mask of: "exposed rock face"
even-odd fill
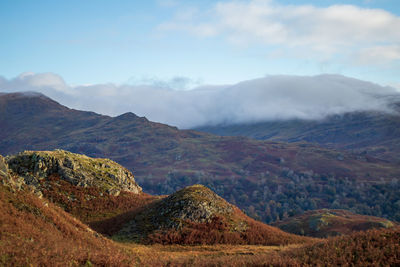
[[[0,177],[3,181],[4,180],[8,177],[8,169],[5,161],[3,157],[0,154]]]
[[[194,185],[185,188],[144,208],[141,212],[138,213],[134,220],[125,225],[121,231],[115,235],[116,238],[123,239],[137,240],[149,233],[159,230],[173,229],[177,230],[181,228],[187,223],[202,223],[209,222],[217,216],[227,218],[234,214],[234,206],[230,204],[206,187],[201,185]],[[245,222],[235,223],[234,230],[244,230],[246,226]]]
[[[13,191],[19,190],[23,189],[27,187],[29,189],[33,192],[37,194],[37,196],[41,197],[42,193],[36,190],[36,188],[27,186],[25,183],[24,179],[20,177],[15,175],[11,175],[5,158],[0,155],[0,184],[2,184],[8,187]]]
[[[61,150],[53,151],[26,151],[10,157],[6,159],[10,170],[14,173],[22,177],[27,185],[35,187],[40,190],[40,180],[46,179],[52,175],[57,175],[62,179],[74,185],[83,187],[92,186],[98,187],[113,195],[117,195],[122,191],[127,191],[135,193],[139,193],[143,190],[136,183],[133,174],[118,164],[108,159],[96,159],[81,155]]]

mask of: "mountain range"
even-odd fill
[[[291,143],[303,141],[318,144],[324,147],[329,148],[344,150],[354,153],[367,155],[400,164],[400,98],[393,96],[392,102],[393,112],[365,111],[349,112],[338,115],[331,115],[319,120],[292,119],[288,120],[271,120],[257,123],[237,124],[230,124],[198,127],[196,130],[202,131],[224,136],[243,136],[257,139]]]
[[[398,196],[400,171],[392,153],[374,154],[323,146],[317,143],[301,142],[280,142],[268,140],[256,140],[245,137],[224,137],[192,130],[180,130],[175,127],[149,121],[132,113],[126,113],[116,117],[111,117],[89,112],[70,109],[41,94],[35,93],[0,94],[0,154],[8,155],[27,150],[43,150],[62,149],[95,157],[110,158],[134,172],[136,180],[143,188],[145,192],[153,194],[170,194],[187,186],[195,184],[204,184],[232,203],[237,205],[252,217],[267,222],[277,221],[309,210],[322,208],[347,209],[360,214],[380,216],[400,221],[400,200]],[[362,123],[372,126],[370,131],[380,131],[379,127],[374,130],[375,125],[367,120]],[[390,142],[396,143],[396,128]],[[398,118],[393,114],[391,118],[395,123]],[[381,123],[382,119],[375,119],[376,123]]]

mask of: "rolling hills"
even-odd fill
[[[147,195],[142,192],[127,192],[123,181],[119,186],[121,192],[117,196],[103,187],[104,177],[114,173],[112,168],[106,168],[101,175],[92,176],[87,170],[87,162],[96,163],[104,161],[62,151],[25,152],[27,153],[4,158],[0,156],[0,264],[4,266],[27,265],[36,265],[119,266],[143,265],[148,266],[183,266],[194,265],[199,266],[222,265],[234,266],[238,265],[255,266],[262,264],[270,264],[276,266],[291,266],[323,264],[329,266],[347,263],[358,265],[372,264],[385,265],[397,265],[400,261],[399,228],[369,231],[329,240],[317,240],[285,233],[275,228],[250,219],[233,206],[202,185],[196,185],[183,189],[167,197],[153,197],[139,204],[133,198],[127,199],[123,193],[138,197]],[[124,243],[115,242],[92,230],[71,213],[64,212],[66,202],[73,203],[78,210],[84,208],[91,202],[107,195],[111,198],[99,203],[117,202],[120,198],[132,204],[130,209],[135,215],[131,218],[125,217],[125,223],[121,224],[115,241],[125,235]],[[42,171],[57,161],[45,160],[47,156],[57,158],[74,158],[76,166],[80,165],[84,168],[75,168],[73,172],[66,172],[56,180],[54,176],[60,175],[60,169],[50,169],[48,176],[37,170],[39,164]],[[146,227],[152,232],[149,241],[173,245],[165,245],[161,247],[137,245],[132,238],[132,225]],[[74,188],[75,199],[71,197],[64,198],[65,203],[49,198],[45,191],[57,192],[69,196],[68,191],[59,191],[67,188],[65,182]],[[41,155],[30,159],[33,164],[25,165],[26,161],[19,161],[22,167],[18,168],[14,157],[23,157],[27,155]],[[176,246],[176,244],[214,244],[214,247],[202,246]],[[273,246],[244,246],[238,244],[268,244]],[[43,184],[29,184],[33,176]],[[101,213],[108,205],[97,205],[97,211]],[[87,202],[81,203],[78,192],[82,193]],[[16,172],[24,168],[24,177],[19,177]],[[31,187],[38,188],[44,195],[38,195]],[[92,177],[92,185],[81,186]],[[118,217],[122,214],[109,214],[109,218]],[[241,239],[232,238],[236,234],[242,233]],[[137,222],[152,221],[150,225]],[[69,177],[78,177],[77,183]],[[119,167],[107,159],[108,164]],[[92,195],[97,190],[103,194]],[[153,232],[156,228],[165,232]],[[218,243],[226,243],[231,245],[215,245]],[[14,166],[8,168],[8,161]],[[14,182],[22,179],[22,184]]]
[[[327,148],[305,142],[293,143],[285,143],[273,141],[262,141],[239,137],[224,137],[188,130],[180,130],[175,127],[149,121],[132,113],[128,113],[115,117],[109,117],[89,112],[73,110],[63,106],[43,95],[35,93],[16,93],[0,95],[0,154],[12,154],[26,150],[41,150],[62,149],[95,157],[110,158],[134,172],[136,181],[142,186],[145,192],[153,194],[170,194],[181,188],[195,184],[203,184],[234,204],[245,210],[248,215],[266,222],[271,222],[302,213],[306,210],[322,208],[338,208],[349,209],[357,213],[386,217],[395,220],[400,220],[400,211],[398,190],[400,186],[398,179],[400,172],[398,165],[390,161],[373,157],[369,155]]]
[[[220,243],[233,244],[248,244],[279,245],[294,243],[304,243],[311,240],[306,238],[286,233],[276,228],[255,221],[246,216],[236,207],[228,203],[209,189],[200,185],[187,187],[167,197],[152,197],[142,193],[132,174],[121,166],[108,159],[96,159],[60,150],[53,151],[27,151],[2,159],[2,172],[9,176],[3,179],[9,181],[23,178],[23,182],[17,187],[15,183],[11,183],[11,187],[18,191],[14,195],[24,195],[23,190],[27,189],[39,197],[43,197],[54,203],[81,220],[90,223],[95,222],[93,229],[100,230],[110,220],[120,219],[119,223],[114,223],[115,232],[113,238],[123,241],[149,243],[166,243],[168,239],[170,244],[216,244]],[[170,239],[172,235],[180,236],[176,240]],[[89,217],[90,207],[94,208]],[[111,235],[110,229],[105,234]]]

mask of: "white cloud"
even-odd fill
[[[66,84],[60,76],[51,73],[41,74],[28,73],[9,80],[0,77],[0,92],[35,91],[40,92],[71,108],[91,111],[114,116],[130,111],[154,121],[165,123],[183,128],[188,128],[208,124],[253,122],[268,120],[297,118],[308,119],[321,119],[328,115],[339,114],[346,112],[366,110],[391,111],[387,106],[388,100],[393,100],[393,95],[400,96],[394,88],[384,87],[371,83],[337,75],[321,75],[312,77],[302,76],[269,76],[232,85],[214,86],[205,86],[190,90],[175,90],[165,87],[150,85],[125,85],[103,84],[84,86],[71,86]]]
[[[350,5],[334,5],[327,7],[318,7],[311,5],[284,5],[272,0],[255,0],[251,1],[229,1],[216,3],[211,10],[197,10],[195,15],[177,16],[171,20],[160,25],[160,30],[184,31],[201,37],[224,36],[227,40],[241,45],[252,44],[277,45],[289,50],[296,49],[302,52],[313,53],[332,57],[336,54],[352,55],[360,49],[368,50],[378,47],[374,52],[388,60],[397,60],[398,56],[392,56],[385,53],[385,48],[392,49],[400,44],[400,17],[380,9],[368,9]]]
[[[164,79],[156,77],[152,77],[146,76],[148,77],[132,77],[125,83],[132,85],[144,85],[154,87],[164,88],[168,88],[178,90],[186,90],[194,88],[199,86],[203,83],[202,79],[198,78],[199,79],[194,79],[182,76],[175,76],[171,78],[167,79]]]

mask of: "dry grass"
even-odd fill
[[[279,253],[300,247],[302,245],[276,246],[263,246],[241,245],[207,245],[191,246],[169,245],[148,245],[126,244],[125,247],[130,250],[136,255],[139,262],[145,266],[154,266],[158,262],[163,262],[163,266],[255,266],[266,263],[292,262],[288,259],[280,257]]]
[[[92,231],[84,224],[56,206],[27,192],[21,192],[13,193],[4,186],[0,186],[0,266],[272,266],[400,266],[400,229],[374,230],[322,241],[313,240],[311,244],[280,246],[241,245],[198,245],[194,246],[121,244],[112,241]]]
[[[103,266],[109,265],[120,266],[128,265],[134,261],[131,255],[127,253],[120,247],[111,241],[94,232],[81,222],[54,205],[46,202],[29,193],[25,192],[12,193],[5,186],[0,186],[0,266],[79,266],[88,263]]]

